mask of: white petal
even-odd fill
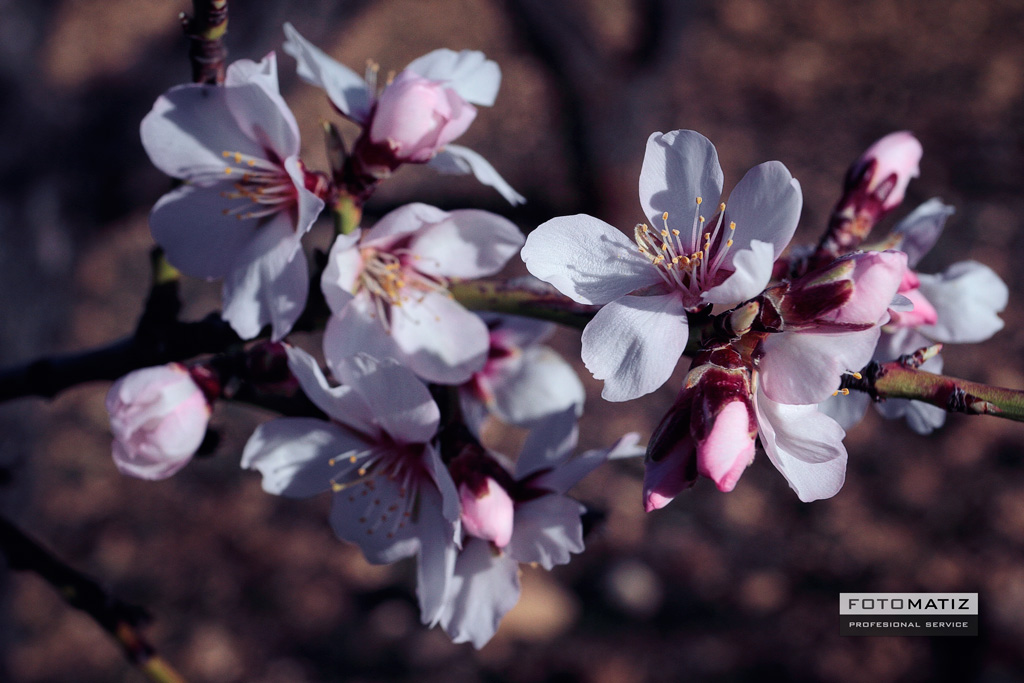
[[[238,207],[238,200],[224,198],[221,193],[234,191],[233,183],[222,183],[206,187],[184,185],[164,195],[154,207],[150,215],[150,225],[153,238],[164,249],[167,260],[184,273],[193,277],[212,279],[224,277],[234,266],[239,255],[259,230],[257,219],[239,219],[234,215],[224,215],[224,212]]]
[[[359,393],[373,418],[396,442],[408,444],[425,443],[435,435],[440,419],[440,411],[426,386],[407,368],[392,359],[379,360],[363,353],[347,358],[339,359],[334,365],[334,372],[339,381]]]
[[[324,89],[332,103],[346,116],[363,125],[367,124],[372,106],[372,94],[366,82],[352,70],[336,61],[302,37],[290,23],[285,23],[284,28],[287,39],[283,46],[284,51],[297,60],[297,72],[300,78],[310,84]]]
[[[277,81],[276,57],[272,51],[258,64],[248,60],[238,60],[228,67],[224,86],[226,103],[240,129],[250,138],[260,143],[262,147],[275,153],[278,159],[284,159],[298,154],[300,145],[298,125],[292,113],[280,94]],[[259,156],[266,158],[268,153],[264,152]]]
[[[469,540],[458,557],[450,589],[450,595],[440,620],[442,626],[455,643],[470,642],[478,649],[484,646],[494,635],[503,616],[514,607],[520,596],[519,568],[517,562],[506,554],[496,554],[488,542],[475,538]]]
[[[511,557],[522,563],[536,563],[549,570],[554,566],[568,563],[572,553],[581,553],[584,548],[580,515],[586,510],[579,502],[562,495],[546,495],[518,506],[516,510],[512,538],[506,550]]]
[[[689,332],[684,307],[677,293],[655,296],[625,296],[604,306],[585,328],[582,337],[582,359],[595,378],[606,380],[601,396],[610,401],[627,401],[652,392],[667,381],[685,348]]]
[[[938,320],[935,325],[924,325],[917,327],[921,333],[937,341],[951,343],[970,343],[984,341],[1003,328],[1004,324],[997,314],[1006,308],[1008,300],[1008,288],[999,276],[989,267],[975,261],[963,261],[954,264],[940,275],[919,274],[920,290],[936,309]]]
[[[304,310],[308,294],[309,279],[306,258],[299,243],[290,217],[280,213],[258,228],[257,235],[236,258],[236,267],[225,277],[223,289],[223,317],[244,340],[256,337],[265,325],[272,325],[272,340],[279,340],[286,335]]]
[[[748,248],[738,252],[729,253],[735,270],[725,281],[702,294],[702,301],[714,304],[734,305],[748,300],[763,292],[771,278],[775,257],[772,245],[763,241],[753,240]]]
[[[314,357],[300,348],[285,345],[289,367],[308,398],[331,418],[368,436],[379,437],[379,429],[374,423],[374,414],[359,393],[349,386],[330,386]]]
[[[449,597],[454,590],[453,581],[459,551],[453,539],[452,524],[439,513],[441,506],[438,491],[425,487],[421,491],[420,508],[422,512],[418,524],[417,594],[423,623],[433,626],[441,620],[449,602]]]
[[[818,404],[819,411],[836,421],[844,430],[849,430],[860,422],[864,417],[871,402],[870,396],[864,392],[852,391],[848,396],[841,395],[833,396]]]
[[[398,353],[398,359],[427,381],[445,384],[462,384],[483,367],[489,347],[487,328],[480,318],[446,295],[434,292],[409,292],[401,307],[392,307],[391,335]]]
[[[528,427],[548,416],[572,407],[577,416],[581,414],[585,396],[585,390],[574,369],[559,354],[547,347],[534,347],[525,349],[514,363],[495,363],[496,371],[490,379],[494,399],[493,410],[496,417],[509,424]]]
[[[880,332],[877,326],[866,330],[849,332],[816,332],[804,331],[770,334],[763,344],[765,352],[759,363],[760,380],[764,393],[774,401],[790,404],[817,404],[827,399],[839,388],[842,374],[861,370],[872,357]]]
[[[545,222],[528,235],[522,251],[522,258],[531,274],[553,286],[576,302],[586,304],[605,304],[638,289],[662,282],[657,270],[638,250],[636,244],[612,226],[596,218],[583,214],[555,218]]]
[[[515,473],[516,480],[521,480],[538,471],[558,467],[570,457],[578,442],[578,431],[577,418],[574,410],[565,410],[547,418],[530,431],[516,464]]]
[[[697,197],[701,197],[704,204],[712,213],[717,210],[716,204],[722,193],[723,177],[716,150],[708,139],[696,132],[687,130],[677,130],[665,134],[653,133],[648,140],[639,182],[639,198],[645,214],[653,227],[661,229],[663,212],[669,212],[669,221],[679,221],[681,232],[694,219]]]
[[[787,405],[773,402],[759,391],[755,403],[759,431],[762,443],[770,460],[783,475],[802,501],[807,502],[831,497],[840,490],[845,480],[847,453],[841,441],[846,434],[839,425],[812,405]]]
[[[362,292],[329,318],[324,332],[323,343],[324,354],[328,367],[334,372],[341,361],[363,351],[379,359],[390,358],[399,359],[402,355],[391,336],[377,317],[377,313],[366,292]]]
[[[377,221],[373,228],[365,232],[361,247],[374,247],[380,249],[385,249],[401,238],[406,237],[432,224],[444,221],[449,218],[450,214],[436,207],[421,203],[411,203],[400,207],[390,212]]]
[[[486,312],[477,312],[487,325],[492,337],[499,339],[499,343],[506,348],[517,348],[524,349],[535,344],[539,344],[551,337],[557,327],[554,323],[519,316]]]
[[[330,463],[333,457],[341,459],[366,452],[370,445],[355,433],[344,430],[328,422],[312,418],[280,418],[259,426],[250,438],[243,451],[241,467],[258,470],[263,475],[263,489],[269,493],[291,497],[309,497],[330,489],[332,477],[338,472]]]
[[[447,219],[424,228],[412,238],[409,248],[416,259],[414,267],[422,273],[446,277],[467,278],[478,278],[495,274],[500,271],[512,256],[518,253],[524,242],[523,234],[514,223],[498,215],[483,210],[457,210],[449,213]]]
[[[908,254],[908,267],[913,268],[932,247],[938,239],[942,232],[946,221],[955,211],[953,207],[945,204],[937,198],[932,198],[918,207],[898,224],[893,232],[902,236],[902,241],[898,248]]]
[[[494,61],[488,60],[482,52],[466,50],[455,52],[449,49],[438,49],[416,59],[405,68],[427,79],[447,82],[452,89],[468,102],[485,106],[493,106],[501,81],[500,67]]]
[[[325,205],[324,201],[305,187],[305,174],[297,157],[287,157],[284,162],[284,168],[291,178],[297,193],[297,201],[294,228],[295,232],[301,236],[308,232],[322,211]]]
[[[352,300],[356,285],[363,268],[363,260],[356,245],[362,231],[358,230],[348,235],[337,235],[328,256],[328,260],[321,279],[321,289],[332,312],[337,314]]]
[[[221,86],[190,84],[172,88],[158,98],[149,114],[143,119],[140,129],[142,143],[153,164],[167,175],[197,182],[219,182],[224,178],[226,165],[222,155],[224,151],[236,152],[265,159],[265,152],[259,144],[245,135],[239,127],[227,105],[226,89]]]
[[[472,173],[479,182],[496,190],[512,205],[517,205],[525,203],[526,199],[512,188],[486,159],[471,149],[462,146],[449,144],[429,161],[428,165],[443,174],[460,175]]]
[[[802,206],[802,195],[799,184],[780,161],[768,161],[750,169],[728,197],[723,226],[728,227],[731,222],[736,222],[734,249],[745,249],[754,239],[770,243],[774,248],[773,260],[779,256],[788,244],[796,229]]]

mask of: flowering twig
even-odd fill
[[[918,369],[921,364],[941,350],[942,344],[936,344],[887,363],[872,362],[860,373],[861,377],[845,376],[842,388],[864,391],[877,401],[888,399],[911,399],[931,404],[949,412],[992,415],[1016,421],[1024,421],[1024,391],[987,385],[976,382],[931,373]]]
[[[579,304],[561,294],[551,286],[531,278],[517,278],[508,280],[486,279],[454,283],[449,290],[455,299],[471,310],[480,310],[525,316],[559,323],[580,329],[586,326],[600,307]]]
[[[189,17],[182,13],[181,19],[186,35],[190,41],[189,57],[192,67],[193,83],[220,84],[224,81],[227,50],[223,43],[223,37],[227,32],[228,16],[227,0],[193,0],[193,16]]]
[[[129,661],[155,683],[183,683],[184,679],[155,650],[138,629],[151,618],[144,609],[126,603],[108,594],[94,581],[64,563],[24,533],[7,519],[0,517],[0,547],[12,568],[34,572],[53,586],[70,605],[87,613],[103,628],[115,638]]]

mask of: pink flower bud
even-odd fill
[[[174,474],[188,463],[204,438],[211,410],[206,398],[185,367],[177,362],[166,365],[142,369],[130,373],[114,383],[107,395],[106,404],[114,437],[113,454],[115,464],[120,473],[150,480],[164,479]]]
[[[513,529],[514,507],[513,501],[503,487],[490,477],[483,477],[481,486],[472,487],[466,483],[459,484],[459,493],[462,510],[461,516],[463,527],[468,534],[491,542],[498,548],[504,548],[511,539]]]
[[[887,212],[900,204],[903,200],[906,189],[911,179],[919,175],[919,163],[923,152],[921,144],[910,132],[902,131],[889,134],[874,143],[851,168],[851,178],[861,175],[860,184],[865,187],[867,194],[874,195],[881,204],[882,210]]]
[[[374,143],[388,146],[397,160],[418,163],[429,161],[440,149],[463,134],[476,117],[476,108],[467,102],[453,90],[439,82],[424,78],[410,71],[404,71],[380,93],[368,134]]]
[[[787,292],[783,308],[783,317],[788,327],[803,327],[810,325],[847,326],[873,326],[881,320],[904,278],[907,260],[906,253],[895,251],[857,252],[838,259],[825,268],[809,273],[793,282]]]
[[[720,409],[706,438],[697,444],[697,467],[698,473],[713,480],[721,492],[727,492],[733,489],[744,470],[754,460],[755,440],[757,432],[756,423],[747,401],[737,400],[728,403]]]
[[[886,326],[887,330],[895,328],[912,328],[922,325],[934,325],[938,320],[938,314],[935,308],[920,290],[920,281],[915,272],[908,269],[905,274],[897,292],[912,302],[913,310],[901,311],[890,310],[890,319]]]

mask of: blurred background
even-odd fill
[[[170,480],[152,484],[120,477],[111,463],[104,400],[107,384],[73,388],[52,401],[26,399],[0,406],[0,509],[118,597],[148,607],[156,619],[147,632],[162,653],[193,681],[531,681],[824,680],[835,681],[1018,680],[1024,658],[1024,426],[991,418],[951,416],[941,433],[924,438],[873,413],[847,437],[850,462],[846,486],[834,499],[802,505],[762,454],[729,495],[704,480],[658,514],[642,513],[638,468],[606,466],[577,487],[578,497],[598,513],[584,554],[551,573],[525,568],[523,599],[480,653],[418,624],[411,563],[374,568],[333,536],[326,521],[327,498],[293,502],[265,495],[257,475],[237,469],[241,445],[266,413],[222,403],[213,414],[220,447]],[[325,168],[317,120],[336,119],[321,92],[296,80],[293,60],[280,52],[284,20],[357,72],[372,57],[387,72],[436,47],[480,49],[500,64],[505,78],[496,105],[482,112],[461,142],[483,154],[530,202],[515,211],[469,177],[445,179],[425,168],[405,167],[367,205],[369,220],[409,200],[503,212],[528,230],[550,217],[583,211],[628,229],[640,219],[636,187],[646,139],[652,131],[695,128],[717,144],[729,189],[752,164],[781,159],[802,183],[805,207],[797,241],[815,241],[836,198],[845,169],[873,140],[893,130],[910,129],[925,145],[921,175],[883,231],[920,202],[936,195],[957,208],[942,239],[919,268],[933,273],[968,257],[988,264],[1018,293],[1024,280],[1024,102],[1024,8],[1018,0],[785,0],[769,3],[752,0],[312,0],[232,3],[227,43],[232,60],[278,50],[283,91],[301,123],[308,165]],[[178,16],[190,3],[174,0],[0,0],[0,361],[7,365],[103,343],[131,332],[147,291],[148,209],[170,185],[148,162],[138,140],[138,124],[160,92],[190,77]],[[141,681],[103,632],[34,575],[0,574],[0,681]],[[982,633],[976,638],[840,638],[837,594],[870,591],[979,591]],[[578,368],[591,394],[581,428],[583,448],[601,447],[628,430],[649,434],[674,397],[686,364],[663,389],[639,401],[608,405],[579,361],[579,333],[562,329],[553,344]],[[945,351],[947,373],[989,383],[1024,388],[1024,306],[1012,295],[1004,329],[987,343]],[[218,306],[218,287],[189,281],[186,315],[196,319]],[[496,428],[490,439],[514,454],[523,435]],[[331,229],[324,220],[312,241],[325,246]]]

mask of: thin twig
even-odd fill
[[[141,633],[140,628],[151,619],[144,609],[124,602],[106,593],[98,583],[69,566],[44,548],[4,517],[0,517],[0,547],[13,569],[33,572],[49,583],[70,605],[88,614],[117,641],[127,659],[154,683],[184,683],[185,679],[165,660],[157,654],[155,649]]]
[[[182,13],[181,19],[187,37],[190,41],[189,56],[192,67],[192,78],[194,83],[219,84],[224,82],[227,50],[223,43],[223,38],[227,31],[228,17],[227,0],[193,0],[193,16],[189,17]]]

